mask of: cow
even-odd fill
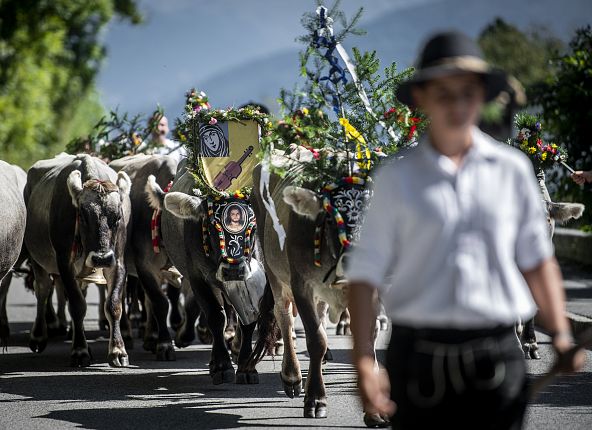
[[[86,303],[81,286],[84,276],[101,268],[108,286],[105,310],[110,326],[110,339],[107,359],[110,366],[119,367],[129,366],[129,358],[125,347],[120,324],[122,313],[122,295],[127,275],[124,258],[131,207],[129,198],[131,182],[125,171],[117,173],[101,160],[86,154],[74,155],[62,154],[52,159],[38,161],[29,169],[24,195],[27,212],[25,240],[35,278],[35,292],[37,299],[37,315],[31,332],[29,345],[32,351],[41,353],[47,345],[47,327],[45,319],[46,302],[53,281],[63,287],[67,296],[73,334],[70,361],[72,367],[85,367],[91,364],[92,356],[86,340],[83,323],[86,312]]]
[[[304,390],[304,417],[322,418],[327,416],[327,398],[322,373],[322,366],[327,350],[327,338],[322,323],[322,317],[327,311],[330,320],[337,324],[347,305],[347,284],[343,276],[343,265],[348,254],[339,239],[340,234],[334,217],[326,215],[322,196],[308,188],[294,185],[292,181],[294,176],[289,173],[283,178],[271,173],[268,187],[280,224],[285,227],[286,237],[282,248],[279,241],[274,221],[264,209],[264,200],[259,187],[262,169],[260,164],[254,171],[254,198],[253,207],[262,228],[258,230],[263,248],[265,267],[275,300],[275,313],[284,343],[282,366],[280,374],[284,391],[289,398],[298,397],[302,390],[302,375],[291,335],[296,314],[300,315],[305,329],[307,349],[310,357],[309,371]],[[341,236],[346,234],[349,241],[356,240],[364,208],[370,194],[365,186],[346,185],[334,190],[330,198],[331,205],[337,208],[344,219],[345,229]],[[273,156],[272,163],[281,162],[289,169],[293,159],[303,163],[308,160],[298,148],[290,148],[284,156]],[[379,415],[367,414],[364,419],[368,426],[384,425],[385,421]]]
[[[6,310],[6,299],[12,275],[12,269],[21,254],[26,222],[26,209],[23,194],[26,181],[26,173],[20,168],[0,160],[0,202],[0,218],[2,222],[0,226],[0,345],[5,347],[9,336],[9,328]]]
[[[154,208],[163,210],[161,221],[161,232],[164,244],[171,261],[189,283],[212,335],[212,348],[209,369],[214,385],[233,382],[240,384],[257,384],[259,380],[255,365],[274,344],[273,313],[273,300],[259,258],[258,242],[254,240],[252,251],[247,257],[244,253],[244,247],[239,250],[244,255],[233,265],[223,258],[219,233],[209,219],[208,198],[194,193],[195,181],[191,173],[186,170],[182,161],[179,167],[171,189],[166,195],[156,181],[149,179],[147,190]],[[226,323],[223,295],[232,304],[238,314],[242,338],[238,359],[236,375],[226,345],[224,334]],[[252,335],[256,325],[259,331],[259,338],[254,350],[252,346]]]
[[[543,171],[537,172],[537,178],[542,197],[545,212],[549,229],[549,234],[551,238],[553,237],[556,223],[564,223],[571,219],[577,219],[581,217],[585,208],[581,203],[557,203],[552,201],[545,183],[545,175]],[[534,317],[523,323],[519,322],[517,329],[517,334],[526,359],[540,359],[535,331]]]
[[[164,361],[175,361],[175,353],[174,348],[167,324],[167,317],[169,310],[169,301],[160,287],[167,282],[165,275],[171,265],[166,250],[159,241],[158,232],[158,215],[154,213],[145,190],[149,179],[165,189],[175,176],[177,169],[177,160],[173,157],[165,155],[153,155],[137,154],[112,161],[110,167],[117,171],[126,173],[132,182],[130,197],[132,214],[131,229],[131,238],[126,249],[126,259],[128,274],[138,279],[149,300],[146,327],[144,335],[144,349],[155,352],[157,360]],[[152,320],[153,316],[156,322],[156,330],[152,330]],[[155,186],[151,183],[147,186]]]

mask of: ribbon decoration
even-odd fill
[[[356,141],[356,161],[360,169],[364,170],[369,171],[371,166],[371,155],[370,150],[364,138],[354,126],[350,123],[348,119],[344,118],[339,119],[340,124],[344,127],[346,134],[347,138]]]
[[[396,142],[400,141],[400,136],[398,136],[390,125],[388,125],[377,116],[372,109],[369,99],[357,75],[354,64],[342,45],[336,41],[333,35],[332,18],[327,16],[327,8],[323,6],[319,6],[316,11],[319,18],[320,28],[315,36],[315,42],[313,42],[315,47],[327,46],[328,50],[325,56],[331,65],[330,74],[334,71],[344,71],[340,66],[335,67],[336,58],[332,55],[332,51],[335,49],[345,64],[347,69],[351,76],[359,97],[368,113],[380,124],[382,128],[386,130],[390,137]],[[348,82],[344,76],[335,82],[342,80],[344,84]],[[335,96],[334,97],[334,111],[335,109]],[[330,41],[330,45],[324,45]],[[319,42],[325,43],[319,46]],[[339,110],[335,114],[340,115]],[[329,35],[328,40],[326,35]],[[327,56],[330,55],[332,59]],[[322,80],[327,78],[320,78]]]
[[[286,233],[284,228],[281,224],[277,214],[274,202],[269,191],[270,175],[271,151],[273,151],[273,147],[271,147],[269,152],[266,154],[261,163],[261,168],[259,186],[259,192],[264,206],[272,221],[274,230],[276,231],[278,238],[280,249],[283,250],[286,237]]]
[[[160,243],[161,239],[160,228],[162,209],[155,209],[153,212],[150,225],[151,229],[151,239],[153,250],[153,252],[157,254],[160,253]],[[167,185],[163,191],[165,194],[169,192],[174,181],[170,181]]]

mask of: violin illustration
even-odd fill
[[[241,166],[248,156],[253,152],[254,148],[253,146],[249,146],[244,152],[242,156],[236,161],[231,161],[224,167],[222,171],[218,173],[214,180],[214,186],[218,191],[223,191],[230,187],[233,180],[239,177],[242,172],[242,168]]]

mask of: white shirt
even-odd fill
[[[475,127],[472,132],[473,143],[459,168],[447,157],[435,151],[426,138],[402,158],[380,168],[376,177],[373,199],[367,211],[359,242],[353,248],[347,275],[350,281],[365,281],[377,287],[388,315],[397,324],[420,328],[487,328],[502,324],[511,325],[520,317],[527,318],[533,315],[536,308],[521,272],[534,268],[553,255],[541,198],[532,166],[527,157],[519,151],[495,141]]]
[[[179,142],[174,141],[167,138],[164,145],[154,146],[148,150],[148,154],[168,155],[176,159],[178,164],[182,159],[187,157],[187,152],[184,146]],[[139,151],[142,152],[142,146],[140,146]],[[142,145],[146,145],[143,142]]]

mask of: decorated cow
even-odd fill
[[[584,205],[577,203],[556,203],[552,201],[545,182],[545,170],[556,165],[565,167],[572,171],[566,163],[567,154],[564,148],[554,143],[547,143],[543,142],[542,124],[539,118],[525,113],[518,113],[515,119],[515,126],[519,131],[516,137],[507,143],[523,151],[530,159],[535,169],[549,228],[549,236],[553,237],[556,222],[563,223],[571,219],[576,219],[580,217],[585,209]],[[518,323],[517,333],[526,359],[540,359],[535,331],[534,317],[527,321]]]
[[[224,337],[227,316],[224,310],[224,299],[232,305],[238,316],[241,333],[241,340],[236,377],[236,383],[259,383],[255,365],[272,343],[273,303],[261,261],[256,233],[257,223],[248,196],[252,167],[257,163],[254,154],[258,146],[260,126],[266,116],[251,107],[223,111],[211,109],[205,94],[193,90],[188,93],[184,119],[177,122],[177,133],[180,140],[186,142],[190,153],[187,165],[180,165],[171,188],[166,194],[154,180],[149,179],[147,190],[153,207],[162,210],[161,231],[163,242],[171,261],[189,283],[212,335],[212,352],[209,366],[213,384],[235,382],[235,373]],[[259,322],[259,339],[253,351],[252,345],[252,333]]]
[[[126,278],[124,254],[130,217],[130,202],[129,197],[131,182],[127,174],[123,172],[117,173],[98,158],[83,154],[78,156],[64,155],[35,163],[28,172],[24,196],[27,207],[27,220],[25,239],[35,277],[35,291],[37,298],[37,315],[31,332],[30,347],[35,352],[43,352],[47,343],[47,327],[45,317],[46,302],[52,286],[52,280],[64,288],[68,298],[73,334],[70,364],[77,367],[90,365],[92,356],[86,340],[83,323],[86,312],[86,304],[81,285],[86,276],[99,269],[103,271],[108,290],[105,310],[110,326],[108,364],[115,367],[127,366],[129,362],[122,335],[120,323],[122,312],[122,295]]]
[[[130,195],[132,213],[131,230],[131,239],[127,247],[128,274],[138,279],[150,303],[146,321],[147,326],[144,332],[144,349],[155,352],[158,360],[175,360],[174,348],[167,324],[167,317],[169,310],[169,302],[160,286],[166,283],[174,285],[171,290],[179,291],[180,281],[174,279],[171,265],[166,250],[162,245],[159,232],[161,213],[153,209],[154,204],[147,199],[146,187],[153,188],[157,185],[167,191],[177,171],[177,159],[166,155],[153,155],[137,154],[112,161],[110,165],[114,170],[124,172],[129,176],[132,183]],[[156,322],[156,327],[152,327],[153,317]]]

